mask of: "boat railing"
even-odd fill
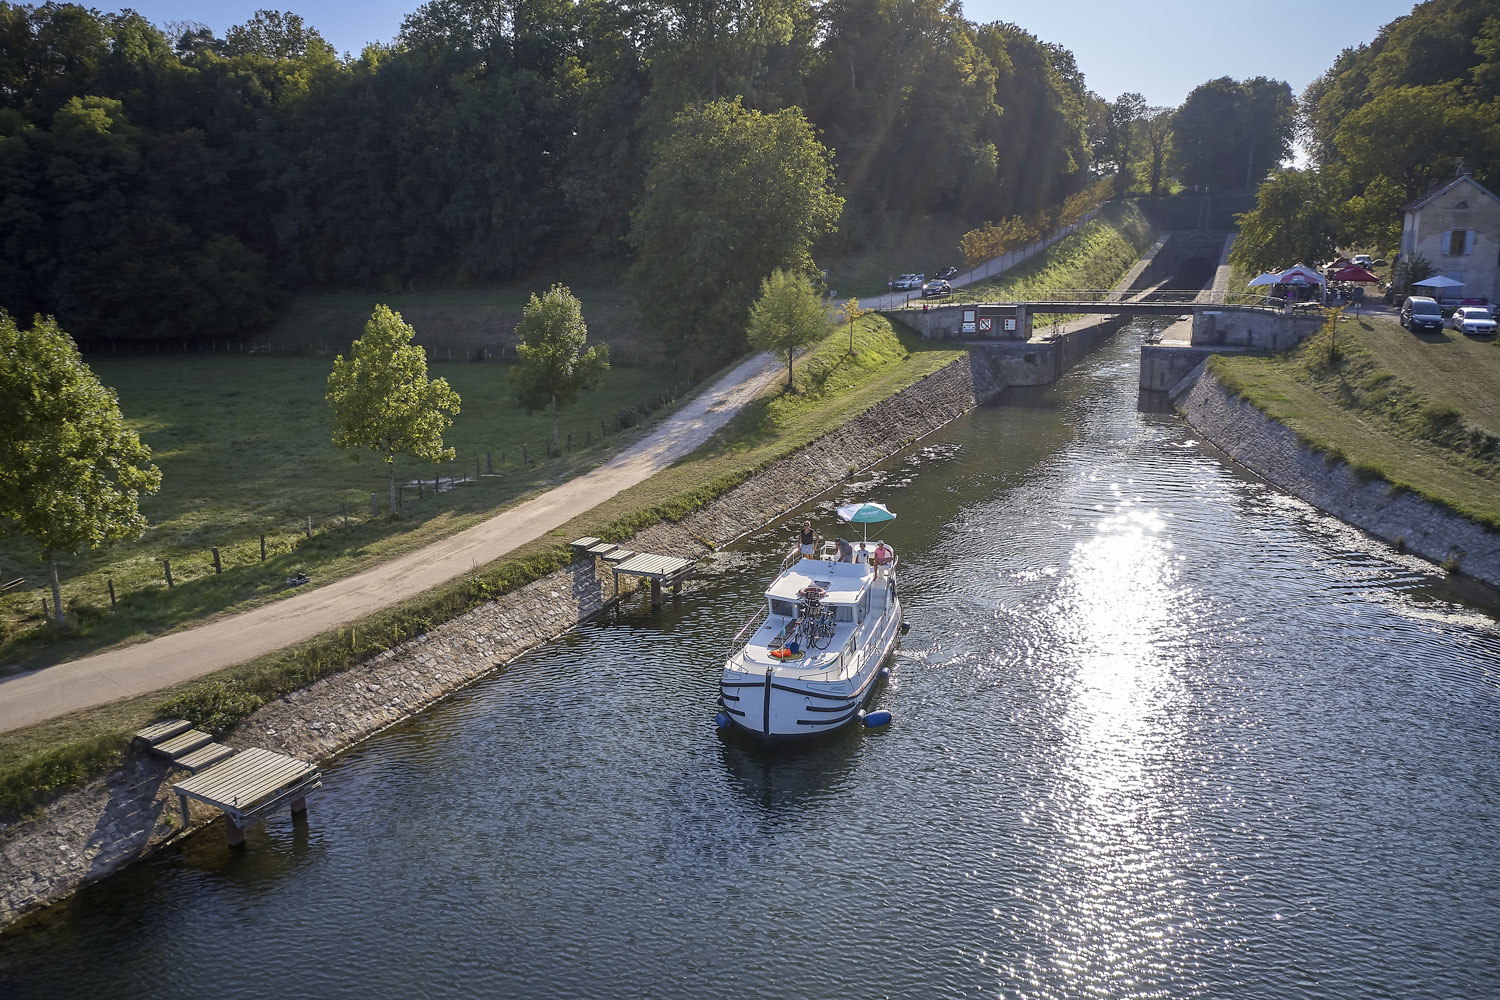
[[[762,612],[758,610],[740,629],[730,641],[725,656],[726,665],[733,658],[735,654],[747,644],[746,634],[753,631],[759,624]]]

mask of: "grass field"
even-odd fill
[[[323,397],[330,364],[325,358],[179,355],[159,359],[95,360],[94,370],[119,396],[122,410],[149,446],[163,475],[163,489],[141,503],[150,526],[142,539],[63,561],[64,604],[78,620],[60,635],[40,618],[46,571],[22,541],[0,546],[0,579],[26,578],[26,587],[0,598],[0,662],[13,668],[55,662],[104,646],[139,638],[285,594],[284,578],[300,570],[322,583],[449,533],[546,484],[600,462],[622,439],[622,421],[636,423],[672,389],[660,369],[614,367],[599,391],[584,394],[561,414],[561,432],[573,445],[561,458],[546,460],[551,414],[529,414],[512,404],[505,364],[433,364],[431,374],[448,379],[463,399],[462,409],[445,439],[457,450],[457,461],[439,466],[397,458],[398,482],[427,481],[424,487],[404,489],[401,515],[389,518],[386,469],[374,452],[348,453],[331,444],[331,412]],[[471,481],[434,496],[434,475]],[[170,559],[175,586],[167,590],[162,560]],[[211,549],[218,546],[223,574],[214,574]],[[108,581],[112,580],[119,603],[110,611]],[[260,537],[267,536],[267,560],[260,562]],[[375,492],[379,515],[372,517],[370,493]],[[304,537],[309,516],[313,521],[313,537]],[[531,465],[521,465],[523,442]],[[601,420],[610,433],[601,440]]]
[[[1471,519],[1500,530],[1500,390],[1500,347],[1493,338],[1472,339],[1451,331],[1421,335],[1410,334],[1385,313],[1358,319],[1350,315],[1339,321],[1336,340],[1326,327],[1290,356],[1277,358],[1218,357],[1212,367],[1222,382],[1274,418],[1288,425],[1304,442],[1332,458],[1348,461],[1355,469],[1442,504]]]

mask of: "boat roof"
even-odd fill
[[[853,604],[858,602],[860,595],[873,577],[873,567],[868,564],[860,564],[803,558],[779,575],[765,593],[767,597],[792,601],[797,601],[799,591],[809,586],[817,586],[827,590],[826,603]]]

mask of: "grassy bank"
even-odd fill
[[[1224,385],[1294,431],[1302,442],[1326,455],[1330,461],[1347,461],[1358,473],[1382,479],[1496,530],[1500,530],[1500,419],[1493,401],[1500,396],[1500,348],[1493,339],[1474,340],[1452,331],[1421,335],[1410,334],[1386,314],[1356,319],[1351,314],[1337,323],[1337,337],[1326,327],[1289,356],[1275,358],[1215,357],[1210,368]]]
[[[1156,238],[1148,219],[1133,202],[1111,202],[1091,221],[1047,250],[994,277],[963,289],[963,297],[999,301],[1019,301],[1045,298],[1054,291],[1111,289],[1125,277]]]
[[[164,478],[161,492],[141,502],[150,527],[141,539],[63,560],[64,601],[74,623],[61,632],[41,619],[41,600],[50,595],[43,568],[22,539],[0,545],[0,579],[26,578],[27,586],[0,599],[0,663],[12,668],[41,666],[283,596],[286,578],[299,570],[323,583],[458,530],[543,485],[592,466],[634,433],[621,431],[665,405],[673,392],[658,369],[615,367],[597,392],[586,393],[562,414],[561,432],[573,442],[562,457],[546,460],[552,416],[526,413],[512,403],[505,364],[433,364],[433,374],[447,378],[463,398],[463,408],[447,436],[459,459],[441,467],[398,458],[397,482],[407,483],[399,516],[388,516],[386,469],[372,452],[354,457],[331,443],[331,414],[324,399],[329,363],[325,358],[182,355],[157,359],[93,360],[100,379],[117,390],[123,411],[153,452]],[[468,481],[434,495],[433,476]],[[170,559],[174,586],[167,588],[162,560]],[[212,548],[218,547],[221,573],[215,573]],[[375,492],[379,514],[372,516],[370,493]],[[531,462],[522,465],[521,445]]]

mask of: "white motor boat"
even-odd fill
[[[895,553],[881,565],[840,561],[834,543],[828,542],[815,556],[790,555],[765,593],[767,603],[732,640],[721,682],[721,710],[715,719],[722,730],[739,730],[770,744],[826,733],[856,721],[873,727],[890,723],[890,712],[866,712],[864,706],[875,691],[878,679],[889,673],[884,665],[904,628],[897,590]],[[872,553],[882,544],[878,541],[865,545]]]

